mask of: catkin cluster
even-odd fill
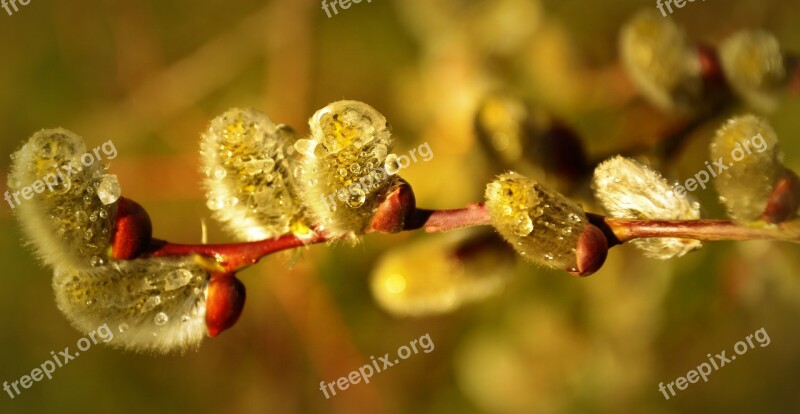
[[[134,350],[166,351],[196,346],[205,335],[205,301],[211,265],[203,266],[197,258],[170,259],[162,258],[115,260],[112,256],[112,240],[128,217],[119,217],[124,210],[116,177],[105,173],[105,167],[99,164],[85,165],[79,159],[87,151],[83,138],[62,128],[38,131],[12,156],[12,165],[8,179],[10,191],[14,191],[50,174],[60,177],[52,191],[44,191],[21,204],[14,210],[27,237],[45,263],[54,269],[53,286],[58,306],[76,328],[85,334],[106,323],[116,331],[112,345]]]
[[[310,136],[299,139],[286,127],[273,124],[268,117],[254,110],[232,109],[214,119],[203,137],[201,149],[209,207],[217,219],[242,240],[255,240],[290,233],[303,237],[311,235],[313,231],[322,231],[334,237],[351,237],[367,231],[380,203],[398,184],[398,158],[389,152],[393,143],[389,126],[384,116],[367,104],[357,101],[337,101],[319,110],[309,120]]]
[[[785,57],[777,38],[770,33],[760,30],[745,30],[735,33],[722,41],[716,50],[698,46],[690,42],[682,31],[671,19],[663,17],[654,11],[647,10],[634,15],[623,27],[620,34],[619,46],[622,62],[631,80],[645,98],[664,111],[684,113],[703,109],[703,103],[711,102],[724,94],[715,94],[715,90],[722,86],[723,77],[734,93],[752,108],[762,112],[770,112],[776,109],[788,81]]]

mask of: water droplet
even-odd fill
[[[361,167],[359,164],[355,163],[350,165],[350,170],[353,174],[357,174],[361,171]]]
[[[191,281],[193,275],[189,270],[184,268],[180,268],[167,273],[165,280],[165,290],[169,291],[177,289],[186,285]]]
[[[343,177],[347,176],[348,172],[346,168],[340,168],[338,171],[339,175]]]
[[[271,158],[266,158],[262,163],[261,169],[265,172],[269,172],[273,170],[276,164],[275,160]]]
[[[154,316],[154,323],[158,326],[162,326],[168,322],[169,318],[164,312],[160,312]]]
[[[347,202],[348,206],[352,208],[356,208],[360,207],[364,204],[366,197],[366,193],[360,188],[356,187],[351,189]]]
[[[527,213],[520,213],[515,216],[515,225],[514,230],[516,235],[524,237],[528,235],[532,232],[533,228],[533,224],[530,217]]]
[[[83,210],[79,210],[75,212],[75,216],[76,220],[78,223],[82,223],[88,220],[88,216]]]
[[[102,218],[104,219],[108,217],[108,214],[106,210],[102,209],[100,209],[98,213],[100,218]]]
[[[183,323],[188,323],[191,319],[192,318],[188,315],[184,314],[183,316],[182,314],[181,321]]]
[[[116,175],[110,174],[106,174],[102,179],[97,189],[97,193],[98,197],[103,204],[106,205],[112,204],[118,200],[121,194],[121,189]]]
[[[84,236],[85,240],[91,240],[94,235],[93,231],[90,229],[84,233]]]
[[[206,204],[209,209],[213,211],[221,210],[224,206],[224,198],[222,197],[212,197],[207,200]]]
[[[102,266],[105,262],[105,260],[101,257],[96,255],[91,257],[90,261],[90,265],[93,267],[97,267]]]
[[[400,169],[400,164],[399,164],[397,155],[392,154],[387,155],[385,160],[384,167],[386,171],[389,175],[393,175],[397,173]]]
[[[213,170],[213,177],[216,179],[224,179],[227,174],[227,172],[225,168],[221,166],[215,166]]]
[[[142,306],[141,311],[142,313],[146,313],[152,310],[161,304],[161,298],[159,295],[155,295],[148,298]]]
[[[387,146],[383,144],[376,144],[373,149],[372,152],[373,156],[380,162],[380,160],[382,160],[387,156],[388,150]]]
[[[127,324],[123,323],[118,326],[119,333],[123,333],[128,330],[129,326]]]
[[[554,260],[554,256],[550,253],[545,253],[544,257],[545,257],[546,260]]]

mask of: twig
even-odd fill
[[[602,230],[608,240],[609,247],[640,238],[658,238],[662,237],[695,239],[703,241],[742,240],[776,240],[800,243],[800,219],[773,225],[764,223],[748,225],[728,220],[660,220],[612,218],[587,212],[588,221]],[[153,241],[144,256],[170,256],[196,254],[214,259],[221,267],[221,273],[232,273],[254,264],[266,255],[294,248],[338,240],[322,232],[314,232],[310,237],[301,237],[291,234],[259,241],[227,244],[206,244],[200,245],[176,244],[161,240]],[[488,211],[482,203],[468,205],[463,209],[436,210],[416,209],[402,231],[410,231],[422,229],[429,233],[442,232],[469,227],[490,225]]]

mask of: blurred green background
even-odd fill
[[[372,300],[368,278],[379,257],[394,248],[433,235],[370,235],[357,245],[314,246],[299,254],[278,254],[239,274],[249,290],[246,307],[237,326],[185,355],[133,354],[97,345],[14,399],[0,393],[0,412],[384,413],[619,413],[792,412],[799,410],[800,335],[795,321],[800,317],[800,250],[794,245],[761,242],[709,244],[699,252],[666,263],[647,259],[628,246],[613,249],[603,270],[585,280],[519,262],[506,289],[486,301],[436,317],[394,318]],[[329,19],[317,1],[53,1],[33,0],[10,17],[0,9],[0,169],[6,174],[10,155],[30,134],[42,128],[63,126],[83,136],[90,148],[111,138],[120,152],[109,169],[118,175],[125,196],[140,202],[151,214],[156,237],[187,243],[200,241],[201,221],[210,217],[199,186],[198,139],[207,122],[227,108],[253,106],[306,134],[308,116],[326,104],[343,98],[363,100],[381,111],[392,124],[399,154],[427,141],[435,155],[430,162],[414,164],[403,173],[415,190],[419,206],[434,208],[458,207],[481,199],[485,183],[501,170],[482,153],[473,132],[473,116],[479,99],[495,89],[510,91],[562,118],[582,134],[590,154],[599,155],[649,140],[654,110],[636,101],[617,63],[617,33],[622,23],[638,8],[655,9],[653,2],[628,1],[410,0],[361,2]],[[0,381],[14,381],[81,337],[54,306],[50,275],[26,245],[8,206],[0,208],[0,249],[5,267],[0,278]],[[672,15],[693,40],[714,44],[740,28],[765,28],[777,36],[786,50],[800,53],[800,1],[712,1],[688,3]],[[318,382],[332,381],[428,332],[436,347],[432,353],[418,355],[326,401]],[[669,382],[734,344],[763,326],[770,336],[770,346],[752,351],[666,402],[657,383]],[[791,168],[800,169],[800,100],[792,96],[771,116]],[[688,178],[708,159],[707,143],[725,114],[697,130],[670,168],[676,178]],[[712,190],[699,193],[708,213],[722,214]],[[210,242],[231,241],[215,222],[208,220]],[[418,277],[425,277],[426,262],[420,262]]]

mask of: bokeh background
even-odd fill
[[[668,262],[647,259],[628,246],[613,249],[603,270],[584,280],[511,260],[512,275],[498,294],[441,315],[399,319],[379,306],[371,294],[369,278],[384,254],[437,238],[422,234],[370,235],[357,245],[314,246],[300,253],[276,255],[239,274],[249,292],[244,313],[235,328],[183,355],[135,354],[97,345],[13,400],[0,393],[0,412],[367,413],[604,413],[795,412],[800,408],[796,385],[800,377],[800,251],[796,245],[758,242],[709,244],[699,252]],[[640,8],[655,9],[653,1],[365,0],[329,19],[317,1],[186,1],[33,0],[10,17],[0,10],[0,167],[5,177],[11,153],[36,129],[61,126],[82,134],[90,148],[111,138],[120,154],[109,167],[118,176],[125,196],[141,202],[151,215],[157,237],[179,242],[200,242],[203,219],[211,242],[231,241],[210,218],[199,184],[198,138],[209,120],[231,106],[253,106],[306,134],[308,116],[330,102],[345,98],[365,101],[381,111],[392,124],[399,154],[428,141],[435,157],[402,171],[423,207],[446,208],[481,200],[484,184],[503,169],[482,152],[472,125],[477,105],[487,94],[500,89],[558,117],[579,132],[591,157],[652,143],[654,133],[672,120],[638,99],[617,62],[617,34],[624,21]],[[26,246],[9,207],[0,207],[0,381],[14,381],[81,337],[54,306],[50,275]],[[712,0],[689,3],[672,15],[693,40],[713,44],[742,28],[765,28],[776,35],[786,50],[800,53],[800,1]],[[770,346],[752,351],[666,402],[657,383],[672,381],[706,360],[706,354],[725,350],[763,326],[770,336]],[[326,401],[318,382],[331,381],[427,333],[436,345],[433,352],[416,356]],[[703,167],[710,137],[728,113],[720,113],[692,133],[687,145],[664,167],[673,177],[685,179]],[[800,168],[800,100],[789,96],[769,118],[779,133],[789,167]],[[424,255],[415,258],[409,278],[434,277],[437,270]],[[710,216],[723,214],[713,191],[698,192]]]

